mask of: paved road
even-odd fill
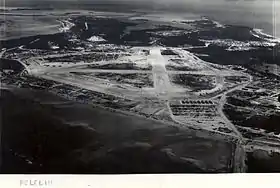
[[[108,73],[130,74],[135,73],[141,73],[145,74],[148,73],[152,73],[153,70],[126,70],[106,69],[88,69],[90,68],[80,69],[85,65],[79,65],[77,66],[69,66],[58,68],[51,68],[49,69],[58,72],[64,73],[62,72],[72,72],[91,73],[97,73],[101,72]],[[211,76],[215,76],[217,75],[215,72],[211,71],[168,71],[160,65],[153,65],[153,67],[158,66],[157,70],[155,71],[159,72],[161,71],[165,73],[172,74],[187,74],[194,75]],[[219,76],[223,76],[221,77],[228,76],[233,76],[233,74],[227,71],[220,71],[219,74]],[[89,65],[94,63],[87,63],[86,65]],[[240,76],[242,75],[238,75],[234,74],[234,76]],[[163,59],[163,63],[165,60],[166,59]]]
[[[161,98],[161,99],[168,100],[170,96],[170,92],[172,89],[170,81],[168,75],[168,73],[165,67],[166,63],[165,60],[161,54],[161,48],[159,48],[155,47],[150,50],[150,55],[148,59],[150,61],[153,68],[152,69],[154,81],[154,85],[155,91],[157,96]]]
[[[242,134],[238,131],[236,127],[226,116],[223,110],[226,103],[227,94],[236,90],[239,90],[245,87],[251,83],[252,79],[252,77],[248,75],[250,77],[249,81],[243,84],[238,85],[238,86],[231,89],[227,91],[220,95],[221,97],[220,101],[219,102],[218,111],[219,113],[226,123],[235,133],[239,138],[239,140],[236,145],[236,148],[234,154],[235,167],[234,167],[236,172],[245,172],[246,170],[246,166],[245,162],[246,158],[246,147],[245,149],[246,143],[244,142],[246,142]]]
[[[224,108],[225,103],[226,105],[227,99],[226,101],[227,97],[227,94],[232,92],[236,90],[240,90],[245,87],[249,85],[251,83],[252,79],[253,78],[249,75],[248,74],[249,80],[249,81],[245,83],[239,85],[229,90],[228,90],[222,94],[220,95],[218,95],[222,97],[221,98],[219,101],[219,105],[218,109],[219,113],[226,122],[228,126],[229,125],[232,130],[234,130],[237,135],[242,139],[243,139],[243,138],[242,134],[238,131],[236,127],[226,116],[223,110]],[[218,97],[218,96],[215,96],[215,98]]]
[[[155,87],[158,95],[163,96],[160,94],[164,93],[167,101],[167,105],[171,115],[171,117],[176,123],[177,121],[172,114],[168,100],[170,95],[170,89],[172,89],[170,86],[170,82],[168,78],[168,73],[165,68],[165,60],[162,56],[160,52],[160,48],[155,48],[150,51],[153,68]],[[223,107],[226,101],[226,94],[236,89],[240,89],[244,87],[249,84],[249,82],[247,83],[239,86],[223,94],[221,98],[221,102],[219,105],[218,110],[219,108],[219,113],[231,130],[233,130],[238,140],[236,144],[236,148],[234,152],[234,168],[235,172],[245,172],[246,168],[245,162],[246,156],[243,139],[242,135],[237,129],[228,119],[223,112]],[[223,84],[223,75],[220,74],[221,71],[210,70],[209,72],[213,75],[217,75],[217,84]],[[210,132],[216,132],[218,131],[210,130]],[[202,71],[203,75],[207,71]],[[184,53],[185,56],[189,54]],[[232,135],[232,137],[236,137],[234,136]]]
[[[221,116],[229,127],[230,129],[234,131],[235,135],[227,135],[228,137],[237,138],[237,147],[234,153],[234,160],[236,171],[243,172],[245,169],[245,147],[247,140],[244,139],[242,135],[226,116],[223,111],[224,106],[226,103],[226,95],[232,91],[239,90],[245,87],[251,83],[252,77],[243,73],[236,74],[232,71],[227,71],[219,70],[215,69],[206,63],[207,71],[167,71],[165,66],[167,63],[165,58],[161,54],[161,47],[155,47],[150,49],[150,55],[146,57],[148,62],[149,61],[152,66],[152,71],[134,70],[115,70],[93,69],[80,69],[84,66],[92,64],[101,63],[108,63],[108,61],[101,62],[87,63],[83,63],[57,68],[46,68],[42,67],[41,72],[37,71],[39,77],[41,73],[41,76],[47,79],[52,79],[57,81],[66,83],[91,90],[97,90],[97,91],[109,93],[113,95],[118,95],[117,93],[112,93],[103,86],[97,84],[92,80],[88,80],[79,79],[69,76],[70,77],[57,74],[58,73],[78,72],[85,73],[118,73],[122,74],[143,73],[148,73],[153,74],[154,84],[154,92],[157,97],[161,100],[165,102],[168,109],[170,113],[171,118],[176,122],[176,120],[173,115],[168,101],[172,98],[172,92],[173,90],[172,85],[169,79],[169,74],[182,74],[205,75],[209,75],[217,77],[217,83],[224,84],[224,76],[246,76],[250,78],[248,82],[237,86],[219,95],[210,99],[221,97],[219,102],[218,111]],[[185,58],[193,58],[195,62],[193,63],[195,64],[197,59],[187,52],[182,52]],[[217,133],[221,134],[223,133],[213,130],[209,130],[209,132]],[[132,93],[128,94],[132,96],[139,97],[139,95]],[[119,97],[127,97],[125,93],[123,96],[120,92]],[[36,70],[36,65],[34,68]],[[179,124],[183,123],[178,122]]]

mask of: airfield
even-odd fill
[[[213,169],[224,171],[246,172],[246,153],[261,152],[271,154],[280,153],[280,129],[272,123],[270,128],[266,126],[265,118],[274,115],[277,119],[280,109],[280,103],[277,99],[279,92],[279,73],[267,66],[246,67],[241,65],[219,64],[206,61],[210,56],[204,50],[213,47],[222,48],[228,53],[237,53],[256,48],[269,47],[273,48],[278,43],[269,39],[261,39],[263,35],[253,30],[249,32],[250,36],[247,40],[252,38],[256,41],[246,42],[225,39],[217,40],[196,40],[197,34],[186,39],[186,35],[200,32],[188,30],[196,28],[201,29],[201,33],[206,32],[202,26],[206,27],[211,34],[213,28],[221,30],[225,29],[233,32],[233,26],[224,26],[205,18],[198,20],[180,20],[172,21],[152,15],[130,17],[128,22],[120,21],[101,17],[105,15],[101,14],[96,19],[83,17],[59,20],[61,33],[52,35],[52,37],[42,36],[20,39],[19,43],[24,45],[15,46],[13,41],[5,41],[6,48],[2,50],[0,55],[4,65],[9,65],[2,73],[1,83],[3,89],[19,88],[43,90],[65,99],[85,105],[89,105],[122,116],[138,119],[147,119],[151,124],[170,126],[186,131],[191,135],[201,139],[208,139],[214,143],[219,142],[217,146],[213,144],[216,163],[212,166],[207,162]],[[139,30],[139,22],[154,21],[155,25],[144,24],[145,30]],[[225,147],[230,149],[221,160],[219,153]],[[111,25],[125,30],[113,32],[107,30]],[[261,126],[252,120],[259,116],[263,117],[260,122],[265,121]],[[97,30],[94,36],[91,32],[92,28]],[[193,46],[180,44],[190,42]],[[169,26],[158,26],[160,22]],[[224,59],[231,62],[231,56]],[[117,32],[123,34],[116,37]],[[223,167],[219,166],[220,159]],[[149,124],[144,123],[145,128]],[[69,38],[60,37],[65,35]],[[69,42],[72,46],[68,48]]]

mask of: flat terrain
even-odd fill
[[[226,142],[192,136],[187,130],[182,130],[175,127],[138,117],[109,112],[103,109],[71,102],[48,93],[24,89],[11,91],[1,90],[1,107],[3,111],[2,138],[3,153],[1,173],[100,173],[161,173],[226,172],[231,172],[231,148],[235,146]]]
[[[243,26],[224,25],[205,17],[195,17],[191,15],[163,15],[159,13],[141,13],[131,12],[126,14],[102,12],[81,12],[57,13],[58,31],[51,34],[29,36],[1,41],[1,80],[3,92],[4,125],[5,160],[12,158],[23,164],[23,172],[55,172],[76,173],[128,173],[239,172],[252,171],[255,161],[262,160],[258,152],[268,153],[266,160],[273,160],[280,152],[280,139],[278,123],[280,109],[279,92],[279,40],[256,29]],[[4,170],[16,173],[18,169],[9,167],[14,162],[7,162]],[[47,19],[51,16],[47,11],[41,16]]]

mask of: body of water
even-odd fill
[[[208,16],[224,24],[229,24],[249,26],[249,27],[263,29],[264,32],[274,36],[280,38],[280,13],[276,10],[280,10],[280,1],[265,0],[243,1],[210,0],[205,2],[201,0],[175,0],[171,2],[166,0],[150,0],[149,3],[145,0],[140,1],[134,0],[120,0],[123,2],[105,0],[101,2],[95,1],[94,2],[86,0],[79,1],[73,0],[55,0],[57,1],[45,0],[40,2],[33,0],[26,1],[12,0],[4,2],[7,4],[1,4],[2,8],[1,9],[26,8],[49,8],[53,9],[90,10],[117,11],[121,12],[126,11],[135,11],[139,10],[149,12],[149,11],[162,10],[168,12],[194,13],[203,16]],[[51,27],[57,27],[53,23]]]

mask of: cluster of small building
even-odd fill
[[[195,117],[199,118],[200,117],[213,117],[218,115],[216,105],[211,101],[192,101],[192,103],[181,105],[170,105],[172,112],[174,116],[182,116]],[[201,103],[202,102],[204,103]]]
[[[185,105],[191,105],[195,104],[202,105],[214,105],[214,102],[210,100],[184,100],[180,102]]]

